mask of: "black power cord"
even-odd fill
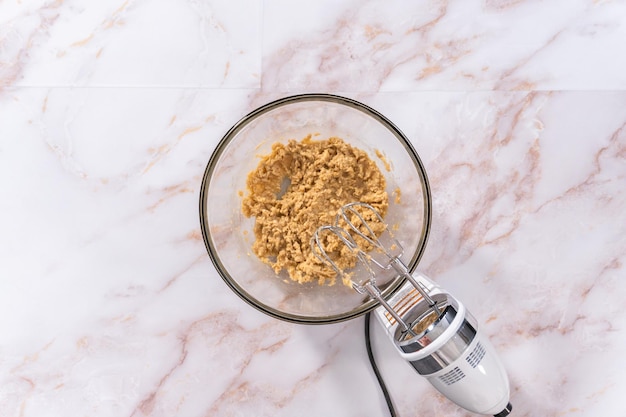
[[[381,390],[384,396],[391,417],[397,417],[393,403],[383,378],[379,371],[378,367],[375,360],[371,345],[370,328],[371,313],[369,311],[365,316],[365,343],[369,361],[373,371],[376,377],[379,384]]]

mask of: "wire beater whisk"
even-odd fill
[[[403,331],[415,336],[411,325],[407,324],[400,316],[385,300],[376,284],[375,271],[372,267],[372,263],[382,270],[392,269],[403,278],[407,279],[420,294],[428,304],[430,309],[439,317],[440,312],[435,301],[431,298],[426,288],[412,277],[407,266],[400,259],[404,250],[401,244],[394,236],[378,211],[368,203],[354,202],[343,206],[333,225],[322,226],[316,230],[311,240],[311,248],[316,257],[332,267],[339,277],[350,282],[353,288],[360,293],[366,293],[371,297],[377,300],[395,319]],[[356,256],[357,262],[364,266],[369,276],[363,284],[359,284],[340,268],[326,251],[322,238],[325,233],[333,233]],[[362,239],[376,251],[383,254],[386,261],[381,261],[366,252],[357,243],[355,237]],[[379,223],[384,229],[377,234],[371,226],[371,221]],[[381,239],[383,235],[390,243],[384,245]],[[366,221],[366,217],[373,219]],[[342,227],[344,223],[346,227]]]

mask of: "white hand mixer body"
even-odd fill
[[[335,225],[318,228],[311,242],[313,252],[322,260],[334,268],[338,275],[349,280],[356,291],[367,294],[381,303],[374,313],[399,353],[404,358],[442,394],[461,407],[474,413],[504,417],[511,413],[509,381],[505,370],[489,340],[480,332],[476,320],[461,302],[422,274],[411,275],[400,259],[402,247],[385,226],[384,232],[386,244],[382,243],[383,238],[372,230],[368,222],[375,221],[384,222],[379,213],[372,207],[363,203],[351,203],[343,207]],[[322,236],[326,233],[333,233],[355,254],[359,262],[366,267],[369,276],[359,282],[337,267],[331,256],[325,252]],[[385,270],[392,269],[408,281],[389,298],[385,299],[376,285],[376,274],[373,264]],[[354,238],[363,239],[386,258],[386,262],[378,260],[373,256],[362,251]],[[347,227],[340,227],[340,222]]]
[[[392,342],[402,357],[406,360],[439,391],[446,397],[465,409],[475,413],[503,417],[509,414],[512,408],[509,402],[510,389],[507,374],[490,342],[479,329],[476,320],[460,301],[438,287],[424,275],[418,273],[413,277],[427,289],[441,312],[438,318],[432,315],[427,304],[413,286],[407,283],[387,301],[407,322],[416,323],[413,327],[427,327],[415,336],[411,336],[403,332],[396,320],[382,307],[375,309],[375,315],[386,331]]]

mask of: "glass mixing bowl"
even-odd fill
[[[209,255],[217,271],[228,285],[249,304],[274,317],[297,323],[330,323],[354,318],[378,306],[377,302],[340,283],[330,286],[321,286],[316,283],[300,284],[290,280],[286,273],[276,274],[271,267],[260,261],[252,251],[254,218],[246,218],[241,210],[243,196],[247,194],[246,185],[247,174],[257,167],[261,156],[269,154],[273,143],[303,138],[310,134],[319,134],[315,139],[324,139],[335,136],[366,152],[386,177],[390,202],[385,220],[405,250],[401,258],[412,272],[423,253],[430,227],[431,213],[431,199],[426,173],[420,158],[405,135],[383,115],[362,103],[347,98],[325,94],[307,94],[283,98],[262,106],[244,117],[225,134],[210,158],[203,177],[200,194],[200,216],[203,238]],[[390,271],[379,271],[377,282],[385,297],[391,296],[405,281]]]

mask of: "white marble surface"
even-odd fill
[[[510,376],[515,416],[623,416],[626,303],[626,1],[345,1],[292,2],[285,0],[123,1],[7,0],[0,2],[0,402],[0,416],[371,416],[388,415],[364,353],[361,319],[329,326],[301,326],[270,319],[244,303],[225,286],[208,259],[200,234],[197,204],[202,172],[219,138],[244,114],[269,100],[298,92],[330,92],[358,99],[386,114],[411,138],[430,175],[434,201],[433,231],[420,268],[464,300],[498,348]],[[374,328],[374,347],[400,415],[470,416],[438,394],[396,355],[379,328]]]

